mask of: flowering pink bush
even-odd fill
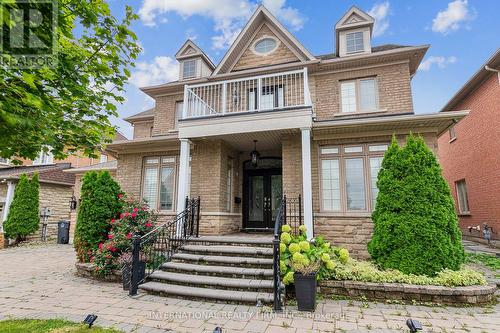
[[[128,260],[132,247],[132,239],[135,234],[141,236],[153,230],[157,222],[157,214],[149,210],[149,206],[143,201],[132,198],[127,198],[120,194],[119,197],[123,202],[123,209],[119,216],[119,220],[114,218],[109,221],[111,227],[107,236],[107,240],[99,244],[97,249],[94,250],[90,261],[94,263],[96,273],[103,276],[110,274],[112,270],[121,268],[124,261]]]

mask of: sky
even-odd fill
[[[454,94],[500,46],[500,0],[426,0],[414,1],[392,0],[382,1],[362,0],[358,1],[340,0],[138,0],[110,0],[111,11],[118,17],[123,17],[125,4],[132,6],[140,17],[132,26],[143,49],[137,60],[126,88],[125,103],[117,107],[121,119],[153,107],[155,101],[140,91],[139,87],[165,83],[178,78],[178,65],[174,56],[188,37],[205,51],[215,64],[219,62],[259,3],[263,3],[298,39],[314,56],[334,52],[334,25],[351,6],[355,5],[375,17],[372,46],[391,43],[405,45],[431,45],[412,82],[414,113],[437,113]],[[131,139],[133,131],[131,125],[120,119],[111,120],[124,135]]]

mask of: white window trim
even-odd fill
[[[33,165],[46,165],[53,164],[54,162],[54,157],[51,151],[46,151],[42,150],[39,154],[37,158],[34,160],[32,162]],[[46,160],[47,161],[43,162],[43,157],[46,156],[47,156]]]
[[[199,59],[187,59],[181,62],[181,75],[183,80],[186,79],[192,79],[198,77],[198,75]],[[193,62],[195,63],[195,67],[194,74],[191,76],[185,76],[184,67],[187,62]]]
[[[345,34],[345,52],[348,56],[349,55],[357,54],[365,52],[366,48],[365,44],[364,31],[362,30],[357,30],[352,31],[347,31]],[[363,48],[360,50],[348,52],[347,39],[348,35],[353,34],[358,34],[361,33],[362,39],[362,44]]]
[[[379,99],[379,93],[378,78],[375,76],[368,76],[370,77],[365,77],[353,79],[343,80],[339,81],[339,99],[340,113],[344,115],[349,114],[368,113],[381,112],[380,108]],[[368,79],[373,79],[375,83],[375,101],[376,107],[372,110],[360,110],[361,101],[360,86],[360,81]],[[343,111],[342,104],[342,83],[348,83],[353,81],[355,84],[356,111]]]
[[[274,36],[266,35],[264,35],[253,42],[250,48],[251,52],[256,55],[259,56],[266,56],[271,54],[276,51],[279,47],[281,42],[279,39]],[[274,40],[276,44],[275,48],[267,52],[263,53],[256,51],[255,46],[261,41],[265,39],[270,39]]]
[[[320,214],[329,215],[350,215],[348,216],[365,215],[372,212],[375,209],[372,198],[371,178],[370,157],[383,157],[386,151],[381,151],[369,152],[369,146],[390,145],[386,142],[377,142],[379,143],[359,144],[331,145],[323,145],[319,147],[319,160],[318,164],[319,172],[319,190]],[[345,160],[350,158],[362,158],[363,162],[365,197],[365,210],[347,210],[346,172]],[[332,160],[335,159],[339,161],[339,174],[340,196],[340,210],[325,210],[323,203],[323,182],[322,178],[323,174],[322,165],[322,160]],[[345,153],[343,149],[350,147],[355,147],[362,146],[364,150],[360,153]],[[338,148],[338,153],[322,153],[322,149],[332,149],[334,148]]]
[[[178,169],[178,163],[179,159],[178,156],[164,155],[152,155],[150,156],[144,156],[142,163],[141,184],[141,188],[140,193],[142,199],[144,196],[144,184],[145,170],[149,167],[157,167],[157,180],[158,180],[156,192],[156,207],[149,207],[162,213],[175,213],[177,204],[176,200],[177,196]],[[174,178],[172,198],[172,210],[162,210],[159,208],[161,204],[160,202],[161,174],[161,167],[169,165],[173,165]],[[153,164],[146,164],[146,160],[149,158],[158,158],[160,162]],[[173,158],[176,160],[173,162],[162,163],[162,158]]]

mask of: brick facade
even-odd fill
[[[175,95],[160,96],[156,98],[153,129],[152,134],[153,136],[164,135],[173,130],[175,126],[175,112],[176,102],[183,100],[183,93],[173,94]],[[183,88],[178,88],[181,90]]]
[[[143,122],[133,122],[134,130],[133,134],[134,133],[133,137],[134,139],[151,137],[153,130],[153,121],[147,121]]]
[[[452,109],[457,110],[470,110],[470,114],[455,126],[456,139],[450,143],[450,136],[448,132],[444,133],[439,139],[439,153],[444,175],[447,180],[458,208],[457,196],[455,182],[464,179],[467,187],[470,214],[459,216],[460,226],[464,235],[474,237],[482,237],[481,233],[473,231],[469,232],[467,227],[481,225],[486,221],[493,229],[493,239],[500,239],[500,206],[498,200],[498,193],[500,193],[500,88],[498,76],[493,73],[457,105]]]

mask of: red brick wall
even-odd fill
[[[455,182],[464,178],[467,186],[470,215],[459,216],[460,224],[464,235],[481,236],[478,232],[469,233],[466,227],[480,225],[486,221],[493,229],[495,239],[500,239],[500,87],[497,75],[493,74],[458,105],[453,110],[470,110],[470,114],[455,126],[456,139],[451,143],[449,133],[444,133],[438,140],[439,155],[444,175],[448,182],[455,199],[455,203],[458,208]]]

